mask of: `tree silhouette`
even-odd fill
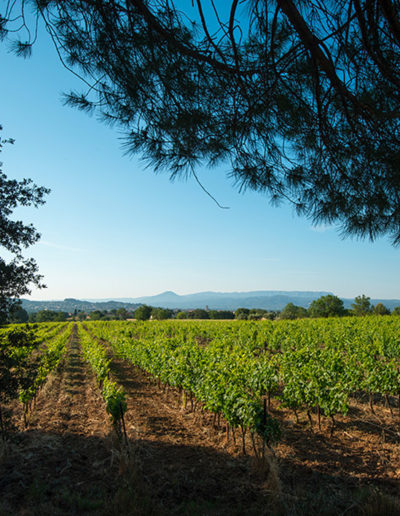
[[[169,0],[35,0],[36,14],[43,20],[64,63],[87,82],[82,93],[72,92],[65,97],[68,103],[86,111],[97,110],[104,120],[121,126],[126,130],[125,144],[127,152],[140,152],[157,169],[168,169],[172,176],[196,174],[196,166],[230,162],[230,174],[241,189],[250,188],[267,194],[273,202],[289,200],[298,212],[314,221],[336,224],[344,234],[373,238],[386,233],[396,243],[400,243],[400,135],[399,131],[400,63],[400,17],[398,0],[337,0],[333,3],[314,0],[234,0],[216,5],[213,0],[197,0],[176,5]],[[12,30],[22,31],[27,26],[25,12],[28,2],[6,2],[0,23],[3,35]],[[28,56],[36,36],[34,29],[27,40],[14,42],[14,50],[21,55]]]
[[[31,224],[24,224],[21,220],[11,220],[13,210],[19,206],[28,206],[32,205],[36,207],[44,203],[44,197],[50,190],[36,185],[29,179],[24,179],[20,181],[8,179],[0,168],[0,247],[14,257],[8,262],[0,256],[0,325],[6,321],[10,310],[15,311],[20,297],[30,293],[30,284],[43,288],[42,277],[38,272],[38,267],[34,259],[24,259],[22,253],[23,248],[27,248],[39,240],[40,235]],[[0,138],[0,152],[5,142],[13,143],[13,140],[5,140]]]

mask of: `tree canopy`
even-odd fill
[[[142,305],[138,307],[134,313],[135,320],[136,319],[142,321],[148,320],[150,318],[152,311],[153,307],[146,305]]]
[[[247,320],[248,316],[249,316],[250,310],[246,308],[238,308],[234,313],[235,319],[242,320]]]
[[[85,80],[83,92],[70,92],[66,98],[68,103],[86,111],[96,110],[105,121],[117,124],[126,130],[125,144],[127,152],[140,152],[157,169],[168,169],[172,176],[194,174],[199,164],[211,166],[230,161],[230,174],[241,189],[250,188],[267,194],[273,202],[289,200],[298,212],[316,223],[336,224],[346,234],[372,238],[387,233],[395,243],[400,243],[400,86],[400,17],[398,0],[339,0],[327,2],[316,0],[234,0],[218,3],[206,0],[173,3],[169,0],[19,0],[0,7],[0,32],[4,37],[13,30],[19,33],[19,40],[12,43],[16,54],[28,56],[36,38],[35,19],[27,32],[27,3],[35,6],[37,16],[43,20],[64,64]]]
[[[352,305],[351,304],[354,315],[361,316],[367,315],[367,314],[371,313],[372,309],[370,301],[370,297],[366,296],[364,294],[356,297],[353,304]]]
[[[15,208],[22,206],[38,206],[44,203],[44,197],[50,191],[43,187],[38,187],[29,179],[24,179],[20,181],[8,179],[0,167],[0,247],[14,257],[8,262],[0,256],[0,325],[6,321],[10,310],[15,311],[19,299],[22,295],[30,293],[30,285],[43,286],[41,282],[42,277],[38,272],[38,266],[34,260],[23,258],[22,251],[39,240],[40,235],[33,226],[11,218]],[[0,153],[5,142],[13,143],[13,140],[5,140],[0,138]]]
[[[192,310],[188,311],[187,316],[188,319],[209,319],[209,314],[206,310],[197,308],[197,309]]]
[[[306,309],[303,307],[292,304],[290,301],[283,309],[280,313],[279,318],[282,319],[292,319],[303,318],[308,317],[308,313]]]
[[[159,320],[164,320],[168,319],[172,317],[173,311],[169,309],[167,309],[160,307],[155,307],[157,308],[152,308],[151,315],[152,319]]]
[[[322,296],[316,300],[312,301],[308,310],[309,315],[312,317],[327,317],[342,316],[346,313],[343,302],[341,299],[334,295],[328,294],[330,295]]]
[[[58,311],[50,310],[41,310],[35,313],[31,313],[29,316],[29,322],[38,322],[36,323],[45,322],[62,322],[67,320],[69,315],[67,312]]]
[[[390,315],[390,311],[383,303],[379,302],[373,309],[373,313],[377,315]]]

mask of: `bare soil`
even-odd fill
[[[0,514],[32,516],[88,514],[103,515],[179,514],[198,515],[256,515],[400,514],[398,499],[400,483],[400,419],[397,412],[393,418],[382,402],[377,403],[373,415],[364,399],[353,400],[349,416],[337,418],[336,429],[331,437],[331,422],[323,420],[321,432],[315,423],[312,431],[306,414],[300,414],[300,424],[291,412],[279,406],[278,401],[273,400],[272,413],[280,420],[283,432],[282,441],[264,464],[249,455],[243,456],[239,434],[235,445],[232,439],[227,442],[223,420],[218,428],[209,414],[184,408],[180,394],[172,389],[167,394],[146,374],[114,356],[111,366],[114,378],[127,392],[128,408],[125,418],[128,444],[119,443],[113,433],[105,407],[92,373],[82,360],[78,339],[75,333],[63,364],[40,393],[27,430],[22,425],[22,411],[17,402],[13,408],[16,428],[0,461]],[[251,445],[248,439],[246,449],[251,453]]]
[[[274,483],[274,475],[268,475],[268,467],[261,472],[257,472],[253,461],[237,452],[236,448],[226,444],[225,434],[222,429],[213,428],[211,416],[185,410],[180,396],[175,392],[164,393],[148,375],[121,360],[114,359],[112,365],[115,378],[128,394],[128,409],[125,419],[128,437],[134,446],[135,457],[148,491],[157,501],[162,514],[268,514],[268,507],[276,503],[277,487]]]
[[[114,373],[129,395],[127,419],[129,437],[143,449],[142,460],[147,481],[156,497],[162,499],[164,507],[172,511],[179,505],[184,508],[191,497],[208,509],[198,514],[400,514],[399,496],[400,488],[400,419],[397,413],[393,418],[382,402],[375,405],[375,414],[371,413],[367,402],[352,400],[349,416],[336,418],[336,424],[332,435],[332,421],[323,418],[320,431],[315,416],[312,430],[306,413],[299,413],[299,424],[292,412],[281,407],[276,399],[272,402],[272,413],[281,423],[282,439],[275,449],[275,457],[269,457],[269,463],[263,466],[253,457],[250,439],[245,440],[249,456],[243,456],[240,436],[236,435],[236,445],[231,438],[227,443],[224,422],[217,428],[212,415],[183,409],[182,395],[175,391],[163,392],[148,375],[120,360],[113,360]]]
[[[82,361],[77,337],[74,332],[65,359],[59,370],[53,373],[39,395],[27,429],[23,427],[22,408],[17,402],[14,407],[14,423],[17,429],[12,435],[0,462],[0,514],[15,515],[32,515],[81,514],[87,511],[97,512],[114,495],[117,466],[111,463],[111,452],[110,427],[101,396],[94,382],[93,375]],[[105,482],[105,474],[109,478],[110,482]]]

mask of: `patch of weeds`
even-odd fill
[[[390,495],[377,491],[372,492],[368,490],[359,505],[357,512],[358,515],[363,516],[398,516],[400,513],[400,500]]]
[[[83,512],[91,512],[95,511],[98,512],[104,505],[104,500],[100,498],[100,493],[94,493],[82,494],[74,492],[68,491],[64,491],[60,497],[60,505],[72,512],[79,514]]]
[[[161,514],[160,508],[156,506],[154,499],[150,495],[133,483],[125,481],[123,481],[117,491],[108,509],[105,514],[115,516],[125,515],[146,516],[156,516]]]
[[[26,494],[27,501],[32,502],[36,504],[43,502],[45,500],[48,488],[47,484],[44,480],[35,478],[28,488]]]
[[[156,500],[152,497],[148,486],[143,479],[143,476],[141,472],[140,463],[134,449],[130,448],[129,452],[125,450],[119,453],[120,462],[118,487],[104,514],[107,516],[119,516],[123,515],[136,516],[157,516],[166,512],[161,510]]]
[[[182,503],[177,509],[173,511],[175,515],[176,514],[192,516],[214,515],[221,514],[221,507],[217,507],[215,503],[213,502],[200,499],[201,500],[193,500],[186,502]],[[230,512],[231,515],[235,514],[234,512]]]
[[[309,489],[304,486],[295,490],[290,494],[283,493],[282,501],[284,508],[284,513],[293,516],[336,516],[339,514],[345,513],[347,508],[352,504],[352,497],[350,492],[342,491],[331,486],[319,486],[317,482],[314,489]]]
[[[104,500],[102,497],[102,493],[97,489],[87,493],[79,493],[75,491],[74,492],[69,489],[65,489],[59,493],[57,504],[63,511],[67,511],[71,514],[81,514],[87,512],[96,512],[96,514],[100,514],[104,504]]]

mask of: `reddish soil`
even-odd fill
[[[114,359],[112,365],[115,378],[128,394],[128,409],[125,419],[128,437],[134,445],[133,450],[148,490],[157,501],[163,514],[177,513],[184,514],[264,514],[277,492],[276,478],[272,475],[268,476],[265,470],[261,475],[256,472],[252,460],[238,453],[239,446],[226,445],[225,433],[211,426],[212,417],[187,411],[182,406],[179,394],[170,391],[168,396],[159,389],[154,381],[147,375],[123,361]],[[270,489],[274,489],[271,497]]]
[[[80,514],[89,509],[97,510],[109,499],[113,496],[116,465],[111,465],[111,456],[110,427],[101,396],[94,382],[92,374],[81,360],[79,344],[74,334],[63,365],[52,375],[39,395],[27,429],[23,427],[21,406],[17,403],[14,409],[14,420],[17,430],[13,435],[0,464],[0,514],[31,515]],[[105,474],[110,475],[110,483],[103,482]]]
[[[388,409],[378,402],[375,415],[370,413],[367,403],[354,400],[348,417],[338,417],[334,435],[330,436],[330,422],[323,421],[322,429],[311,432],[306,414],[300,414],[300,424],[296,423],[294,415],[273,402],[273,413],[280,420],[283,431],[282,440],[275,450],[276,458],[262,464],[251,456],[243,456],[239,435],[236,446],[231,438],[227,444],[223,421],[219,429],[214,426],[212,416],[182,408],[182,400],[178,393],[171,391],[167,395],[147,375],[123,361],[114,358],[112,364],[113,377],[127,391],[128,409],[125,417],[128,445],[121,445],[115,438],[98,388],[91,372],[82,360],[78,341],[75,333],[62,367],[53,375],[40,394],[28,429],[23,428],[21,407],[14,405],[14,421],[17,427],[7,448],[7,454],[0,459],[0,515],[54,515],[93,514],[97,515],[164,514],[213,515],[272,514],[308,515],[333,514],[400,514],[397,496],[400,485],[400,450],[399,417],[392,418]],[[251,445],[248,439],[247,448],[251,453]]]
[[[280,407],[277,401],[273,402],[272,414],[280,420],[282,429],[282,440],[276,447],[272,474],[268,475],[268,467],[259,469],[253,457],[243,457],[239,435],[236,446],[232,439],[227,443],[223,422],[220,430],[214,427],[212,415],[195,413],[183,409],[181,397],[177,392],[163,393],[149,376],[122,361],[114,360],[114,371],[117,379],[124,387],[129,396],[127,419],[129,437],[138,443],[138,449],[144,448],[142,460],[152,492],[168,507],[176,506],[177,502],[183,503],[192,497],[212,501],[219,515],[225,505],[231,515],[233,508],[240,508],[235,514],[286,514],[341,514],[369,514],[370,507],[378,507],[376,512],[399,514],[398,496],[400,485],[400,421],[398,415],[392,418],[389,409],[379,404],[375,406],[375,414],[370,414],[368,404],[353,400],[349,416],[337,417],[334,432],[331,436],[332,421],[322,419],[322,427],[320,432],[315,419],[312,431],[306,414],[299,414],[299,425],[293,413]],[[252,454],[250,439],[247,439],[247,451]],[[203,514],[215,514],[207,511]]]
[[[368,404],[357,400],[352,400],[348,416],[336,416],[336,425],[331,436],[332,424],[330,420],[324,420],[320,431],[316,424],[316,416],[313,414],[314,424],[312,431],[306,413],[300,414],[300,425],[293,414],[275,404],[276,408],[274,415],[280,419],[283,430],[282,440],[277,447],[282,481],[294,493],[305,493],[312,488],[315,499],[310,501],[311,507],[315,507],[315,514],[318,514],[318,504],[324,504],[327,492],[332,492],[331,502],[342,510],[331,514],[400,514],[399,496],[400,488],[400,418],[391,416],[389,409],[380,404],[375,407],[375,414],[371,413]]]

